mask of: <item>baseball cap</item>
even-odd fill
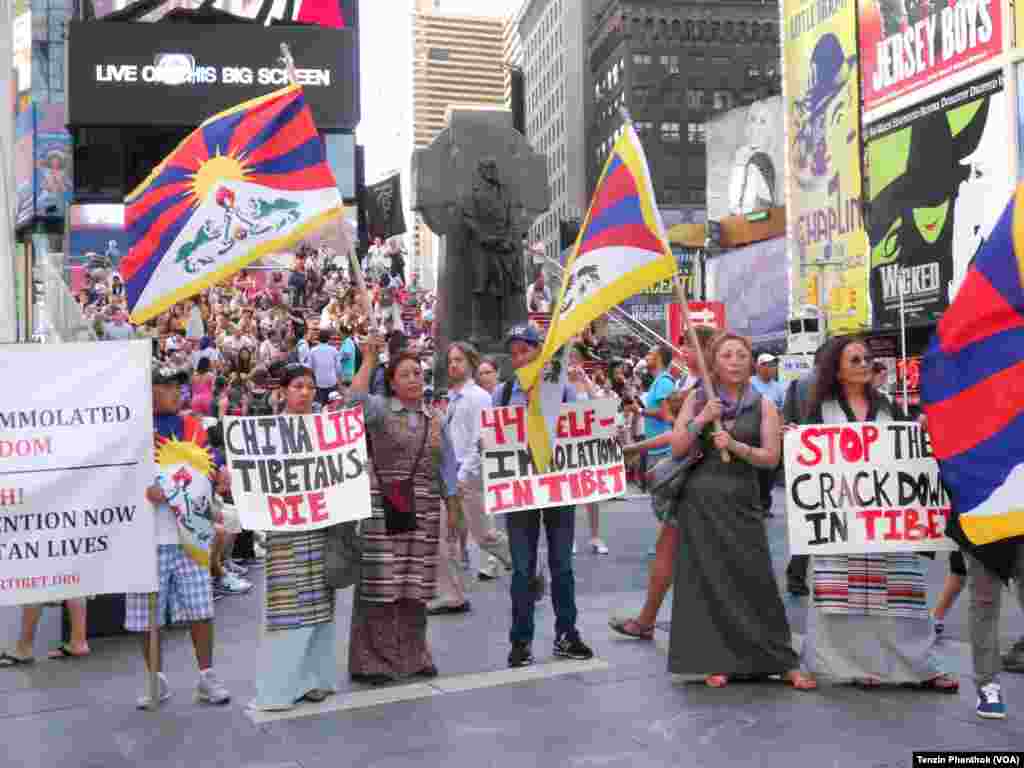
[[[540,346],[541,342],[540,336],[534,327],[529,325],[518,325],[511,328],[506,337],[505,344],[506,347],[510,346],[513,341],[520,341],[526,343],[532,346]]]
[[[151,366],[152,384],[156,385],[165,384],[183,384],[188,382],[188,373],[180,368],[174,367],[158,361],[154,361]]]
[[[757,358],[757,365],[774,365],[777,361],[777,357],[769,353],[761,353]]]

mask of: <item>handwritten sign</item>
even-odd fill
[[[361,407],[313,415],[286,415],[259,417],[232,417],[225,419],[225,446],[232,483],[232,491],[243,529],[297,532],[319,529],[343,522],[371,517],[369,477],[366,472],[367,454],[363,413]]]
[[[483,470],[486,511],[490,514],[500,514],[527,509],[536,509],[596,502],[620,496],[625,492],[625,472],[621,448],[615,438],[616,404],[610,398],[563,405],[556,427],[556,440],[551,471],[539,473],[533,463],[528,446],[525,406],[511,406],[482,412]]]
[[[950,512],[950,501],[940,482],[938,466],[932,454],[928,433],[915,423],[901,422],[808,425],[785,434],[788,530],[792,554],[847,554],[909,551],[948,551],[956,549],[955,543],[945,537],[944,531]]]

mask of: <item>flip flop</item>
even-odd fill
[[[959,690],[959,681],[946,675],[939,675],[939,676],[917,683],[910,683],[903,685],[905,687],[921,691],[928,691],[946,694],[956,694]],[[940,685],[940,681],[948,683],[947,685]]]
[[[635,639],[652,640],[654,636],[655,626],[646,627],[633,618],[619,619],[611,619],[608,624],[612,630],[624,636]],[[634,627],[639,627],[641,631],[630,631],[626,628],[631,625]]]
[[[89,655],[89,653],[77,654],[72,651],[67,643],[62,643],[59,647],[49,652],[48,658],[57,660],[82,658]]]
[[[0,668],[8,668],[20,666],[28,666],[35,663],[34,657],[29,657],[23,658],[15,656],[8,652],[0,652]]]

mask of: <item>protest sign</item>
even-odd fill
[[[617,407],[613,399],[600,399],[562,405],[556,429],[556,441],[549,472],[539,473],[534,466],[528,446],[525,406],[512,406],[487,410],[482,413],[483,471],[486,510],[488,514],[500,514],[526,509],[535,509],[597,502],[622,495],[625,491],[625,472],[621,448],[615,437]]]
[[[779,374],[779,381],[783,384],[787,386],[794,381],[798,380],[812,371],[813,367],[813,355],[783,355],[780,357]]]
[[[0,606],[63,600],[95,594],[156,591],[157,584],[154,512],[144,493],[154,479],[152,399],[150,381],[150,344],[149,340],[57,345],[12,345],[0,347],[0,375],[8,382],[0,415]]]
[[[243,528],[247,530],[299,532],[320,529],[342,522],[364,519],[371,516],[370,485],[366,469],[367,455],[363,409],[356,408],[313,415],[284,415],[260,417],[231,417],[224,420],[225,449],[232,482],[232,492]]]
[[[920,551],[951,551],[957,545],[943,535],[951,503],[940,481],[937,462],[933,459],[929,435],[914,422],[882,422],[811,425],[794,429],[785,435],[785,464],[787,483],[787,514],[791,554],[845,554]]]

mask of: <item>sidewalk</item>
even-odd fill
[[[945,654],[963,686],[958,697],[893,690],[873,692],[826,686],[813,693],[796,692],[779,683],[733,684],[721,691],[671,678],[666,671],[667,633],[659,631],[655,643],[616,639],[607,629],[608,614],[637,610],[642,600],[653,528],[650,510],[640,500],[609,505],[603,521],[611,555],[602,558],[585,552],[589,535],[579,517],[577,571],[581,632],[599,656],[591,663],[552,662],[553,620],[549,598],[538,607],[535,668],[507,670],[508,578],[474,587],[471,615],[431,618],[429,631],[440,679],[373,690],[349,684],[345,675],[351,589],[339,595],[338,626],[341,691],[322,705],[308,705],[286,717],[264,714],[254,717],[244,708],[255,692],[252,680],[262,661],[257,644],[262,600],[257,594],[218,601],[216,668],[236,697],[229,707],[209,708],[192,702],[196,673],[187,631],[171,630],[165,636],[165,665],[174,695],[158,714],[136,711],[133,705],[144,681],[138,639],[126,637],[95,641],[90,659],[48,662],[40,645],[34,668],[0,671],[0,737],[5,745],[4,766],[79,768],[167,767],[210,768],[308,768],[428,766],[605,766],[794,765],[831,766],[910,766],[913,749],[1024,749],[1024,675],[1002,675],[1010,713],[1005,722],[982,721],[975,716],[969,650],[961,640],[968,596],[964,595],[947,621]],[[1008,599],[1002,632],[1006,642],[1024,633],[1024,617]],[[778,517],[768,523],[779,576],[785,564],[783,524]],[[802,633],[806,600],[785,597],[795,633]],[[928,573],[932,600],[946,569],[941,557]],[[669,619],[671,595],[660,618]]]

